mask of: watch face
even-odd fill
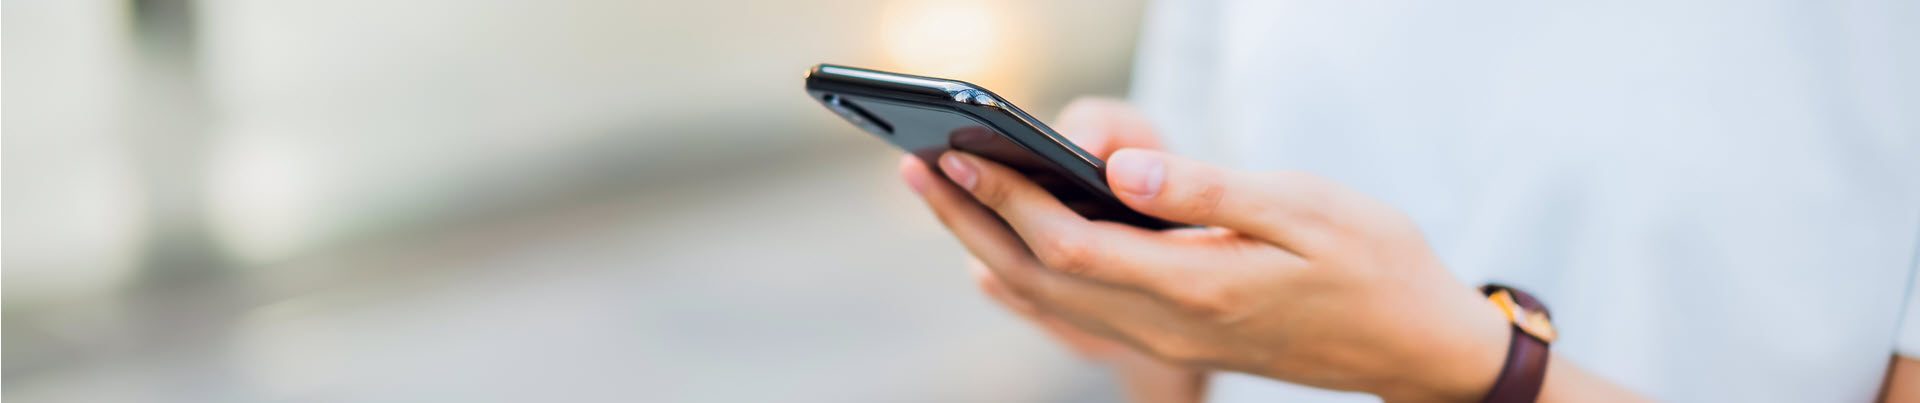
[[[1546,343],[1552,343],[1557,337],[1557,333],[1551,323],[1550,319],[1544,311],[1536,311],[1527,309],[1515,300],[1510,290],[1501,289],[1489,296],[1489,301],[1501,309],[1511,323],[1524,332]]]

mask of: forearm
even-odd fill
[[[1552,355],[1549,360],[1546,376],[1538,401],[1545,403],[1586,402],[1642,402],[1651,400],[1578,367],[1560,355]]]

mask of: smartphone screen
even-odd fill
[[[822,65],[809,74],[808,89],[815,99],[854,125],[915,155],[934,168],[938,157],[947,150],[961,150],[1009,166],[1048,191],[1060,201],[1087,219],[1120,222],[1144,228],[1157,229],[1180,226],[1130,210],[1115,198],[1105,182],[1103,164],[1002,99],[972,85],[954,81],[912,76],[890,81],[873,74],[890,74],[863,70],[837,76],[841,80],[815,80],[822,70],[839,67]]]

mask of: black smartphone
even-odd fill
[[[931,167],[938,167],[937,158],[951,148],[988,158],[1020,172],[1087,219],[1117,222],[1148,229],[1162,229],[1184,226],[1133,211],[1115,198],[1104,177],[1104,162],[1076,146],[1006,100],[982,88],[960,81],[893,73],[821,63],[808,71],[805,90],[816,100],[852,124],[917,156]]]

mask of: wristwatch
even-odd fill
[[[1530,403],[1535,402],[1544,383],[1549,355],[1549,346],[1557,336],[1546,307],[1531,295],[1514,288],[1498,284],[1489,284],[1479,288],[1496,307],[1500,308],[1512,326],[1513,332],[1503,369],[1483,401],[1490,403]]]

